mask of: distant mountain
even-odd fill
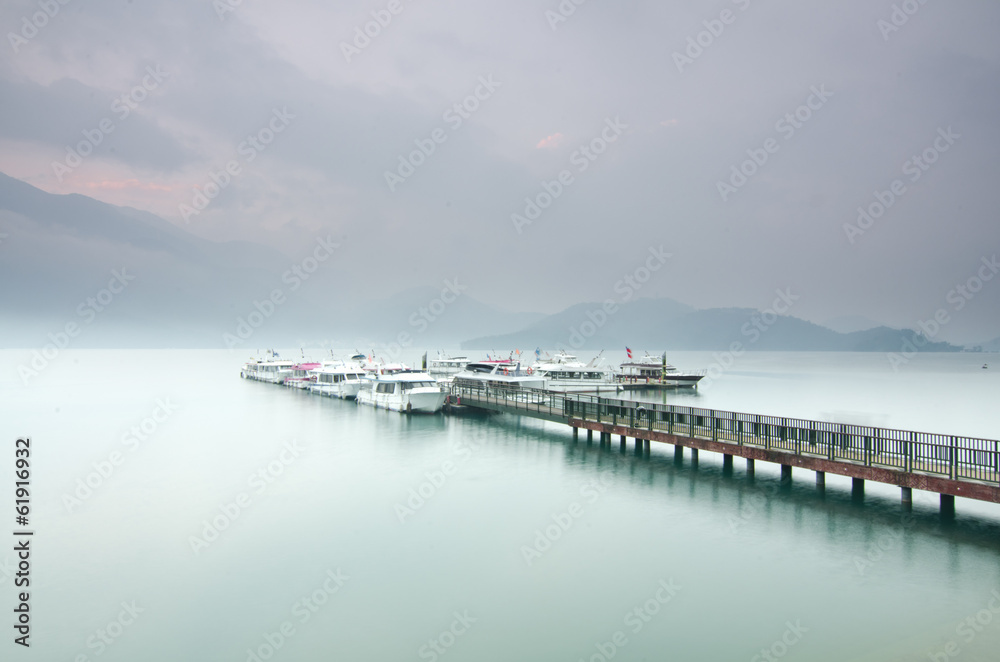
[[[839,333],[847,334],[859,331],[866,331],[880,326],[880,324],[864,316],[853,315],[851,316],[842,316],[825,321],[822,325]]]
[[[1000,352],[1000,336],[990,341],[981,345],[982,351],[995,352]]]
[[[441,298],[441,288],[416,288],[383,300],[363,299],[348,286],[357,276],[337,268],[336,252],[303,280],[294,271],[319,245],[294,259],[265,246],[248,242],[213,242],[196,237],[150,213],[109,205],[81,195],[53,195],[0,173],[0,234],[0,280],[7,286],[0,289],[0,347],[41,347],[71,323],[81,330],[71,343],[73,347],[226,347],[228,342],[238,348],[297,345],[312,340],[319,346],[353,346],[363,339],[365,344],[393,342],[401,333],[409,333],[418,345],[456,345],[462,338],[490,331],[510,332],[538,320],[538,315],[513,314],[480,303],[461,292],[446,304]],[[108,288],[116,273],[122,276],[113,298]],[[276,289],[282,293],[278,305],[267,300]]]
[[[472,338],[463,342],[462,347],[467,349],[526,347],[536,346],[574,349],[599,349],[613,347],[649,348],[655,350],[724,350],[737,341],[749,350],[794,351],[901,351],[906,341],[912,338],[913,332],[882,327],[845,334],[793,317],[768,315],[765,320],[757,310],[736,308],[696,310],[669,299],[642,299],[620,305],[616,313],[608,316],[600,326],[593,320],[600,319],[600,304],[581,304],[545,318],[515,333]],[[920,351],[961,351],[959,347],[946,343],[929,343]]]

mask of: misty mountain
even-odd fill
[[[490,332],[510,332],[536,321],[540,315],[507,313],[465,295],[463,283],[409,289],[383,300],[357,296],[352,285],[361,275],[338,268],[336,238],[322,238],[294,258],[253,242],[213,242],[195,236],[147,212],[109,205],[81,195],[53,195],[0,173],[0,234],[0,277],[7,286],[0,293],[0,346],[41,347],[73,323],[79,331],[70,344],[75,347],[219,347],[254,348],[270,345],[354,346],[390,343],[407,333],[415,344],[454,345],[464,337]]]
[[[656,352],[664,350],[724,350],[737,341],[750,350],[793,351],[901,351],[905,342],[913,337],[912,331],[880,327],[846,334],[794,317],[765,315],[752,309],[732,308],[696,310],[669,299],[642,299],[620,305],[614,314],[601,316],[599,304],[582,304],[545,318],[516,333],[473,338],[462,343],[462,348],[548,347],[574,349],[598,349],[627,346]],[[926,345],[920,351],[960,351],[960,347],[939,342]]]

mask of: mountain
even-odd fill
[[[913,335],[912,331],[881,327],[850,333],[842,333],[795,317],[767,315],[751,309],[732,308],[697,310],[669,299],[640,299],[622,304],[610,315],[603,313],[600,304],[581,304],[542,319],[518,332],[473,338],[463,342],[462,347],[467,349],[526,347],[543,347],[576,350],[628,346],[653,350],[722,350],[739,341],[748,350],[794,351],[872,351],[899,352]],[[960,351],[959,347],[945,343],[928,343],[920,351]]]
[[[314,341],[316,346],[352,347],[356,344],[390,343],[402,333],[409,333],[417,344],[455,345],[461,338],[490,331],[509,332],[534,322],[539,316],[511,313],[488,306],[462,293],[442,297],[442,288],[415,288],[386,299],[364,299],[349,286],[358,276],[337,268],[336,238],[322,238],[296,258],[252,242],[215,242],[199,238],[148,212],[106,204],[82,195],[54,195],[0,173],[0,236],[0,279],[8,286],[0,290],[0,347],[41,347],[75,324],[72,347],[234,347],[289,346]],[[308,274],[311,259],[320,265]]]

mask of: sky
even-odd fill
[[[781,291],[796,298],[790,314],[820,323],[849,315],[908,329],[944,312],[943,339],[970,343],[1000,336],[1000,279],[993,280],[1000,236],[995,208],[1000,140],[1000,5],[978,2],[851,0],[835,3],[722,0],[700,2],[511,0],[503,3],[391,0],[339,3],[230,0],[178,2],[14,1],[0,5],[5,42],[0,51],[0,171],[52,193],[74,193],[151,212],[204,239],[254,241],[300,259],[322,235],[341,239],[340,268],[357,275],[358,286],[385,295],[458,277],[475,299],[510,310],[553,313],[579,302],[620,299],[624,281],[638,296],[667,297],[701,308],[724,306],[769,307]]]

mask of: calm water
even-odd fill
[[[762,651],[786,660],[942,660],[946,646],[963,660],[995,660],[1000,637],[1000,615],[987,608],[1000,586],[1000,506],[959,500],[954,525],[939,523],[936,496],[915,492],[913,518],[902,518],[898,490],[869,484],[864,506],[851,504],[848,480],[828,475],[826,496],[816,493],[812,472],[797,471],[792,489],[778,492],[776,468],[758,463],[755,481],[748,481],[740,460],[731,479],[722,477],[720,458],[703,452],[697,469],[655,446],[648,460],[573,441],[568,427],[512,417],[401,416],[237,378],[243,356],[223,351],[80,351],[67,351],[24,387],[15,369],[30,353],[0,351],[0,392],[4,435],[0,493],[11,497],[14,435],[31,435],[34,447],[33,659],[40,660],[533,660],[751,660]],[[743,411],[856,422],[997,438],[1000,368],[981,370],[987,355],[926,355],[893,373],[883,355],[746,354],[723,376],[697,394],[668,394],[669,402]],[[678,353],[670,361],[684,367],[706,367],[712,354]],[[9,564],[0,574],[5,606],[13,603]],[[14,649],[9,632],[0,650]]]

